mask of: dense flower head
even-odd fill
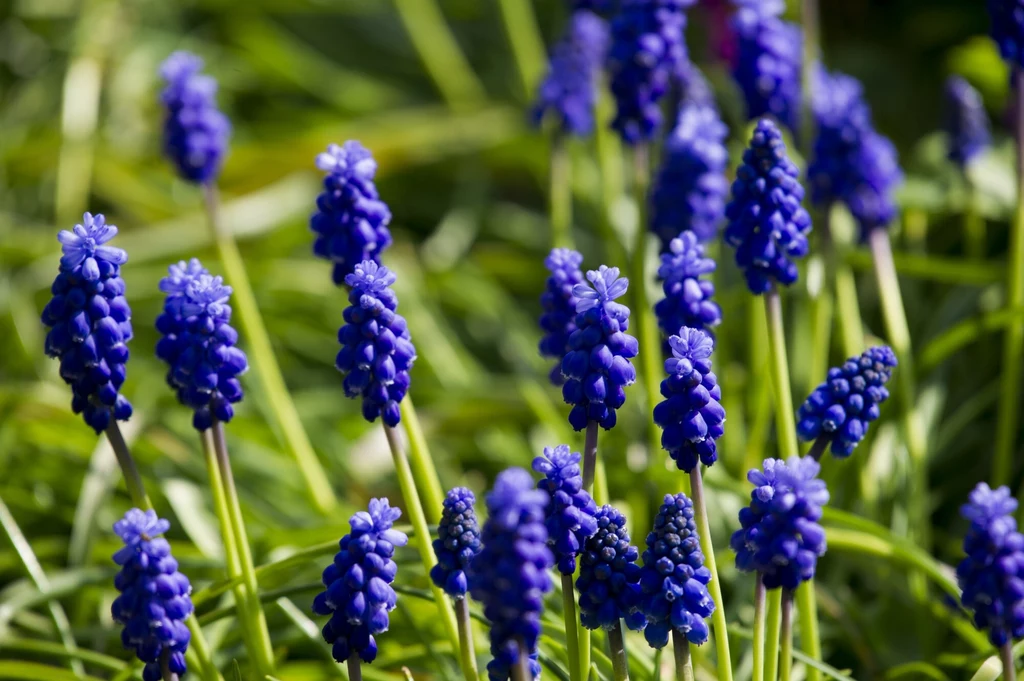
[[[346,277],[345,281],[351,289],[348,297],[350,304],[343,312],[344,324],[338,332],[338,339],[342,347],[336,358],[336,367],[345,374],[344,385],[345,394],[350,397],[362,396],[362,415],[371,422],[380,416],[386,425],[394,428],[400,421],[399,405],[410,385],[409,371],[417,355],[404,318],[396,312],[398,299],[391,287],[397,277],[387,268],[368,259],[355,267],[355,271]]]
[[[124,646],[133,650],[144,664],[143,681],[161,681],[164,677],[160,666],[165,658],[170,671],[180,676],[186,672],[185,654],[190,640],[190,632],[184,622],[193,612],[190,581],[178,569],[178,564],[171,554],[170,544],[159,535],[169,531],[170,523],[156,515],[155,511],[132,508],[114,526],[114,531],[126,544],[112,558],[120,568],[113,583],[120,593],[111,606],[112,618],[123,626],[121,637]]]
[[[455,599],[464,598],[469,587],[465,571],[470,561],[481,551],[480,532],[475,512],[475,495],[466,487],[456,487],[449,491],[443,503],[442,515],[437,531],[439,536],[432,542],[433,549],[438,562],[431,570],[430,575],[435,585],[442,589]]]
[[[1024,67],[1024,0],[988,0],[987,5],[990,18],[990,35],[997,46],[1002,57],[1010,66],[1019,68]]]
[[[948,79],[945,86],[945,128],[948,138],[948,158],[963,168],[985,150],[991,143],[988,118],[980,94],[963,77],[953,76]]]
[[[569,349],[569,340],[576,327],[576,307],[578,300],[573,291],[575,287],[583,282],[583,273],[580,268],[584,257],[576,251],[565,248],[554,248],[545,260],[545,265],[550,273],[540,300],[543,311],[539,323],[541,329],[544,333],[539,345],[540,356],[558,359],[550,374],[550,379],[554,385],[561,385],[565,382],[561,369],[561,362]]]
[[[849,358],[841,367],[830,368],[825,381],[814,390],[799,409],[797,430],[801,440],[810,441],[823,436],[830,438],[832,455],[842,458],[848,457],[865,435],[869,424],[880,416],[880,404],[888,399],[889,392],[886,386],[897,363],[895,353],[887,346],[877,346],[868,349],[858,357]]]
[[[499,474],[486,500],[488,518],[482,532],[483,549],[470,564],[468,570],[470,592],[473,598],[482,604],[485,617],[491,622],[490,636],[492,660],[487,667],[490,681],[507,681],[510,671],[523,653],[530,656],[530,665],[534,678],[540,675],[540,666],[536,659],[537,643],[540,632],[544,596],[554,588],[549,570],[553,566],[554,557],[547,543],[548,538],[545,523],[545,510],[550,498],[545,491],[535,488],[531,475],[522,468],[511,468]]]
[[[733,74],[746,102],[748,118],[770,115],[794,132],[798,130],[801,101],[801,80],[803,37],[801,28],[780,18],[785,3],[770,0],[737,0],[737,9],[732,22],[737,41],[738,54],[734,63]]]
[[[117,233],[117,227],[106,223],[104,216],[86,213],[81,224],[76,224],[72,231],[63,230],[57,235],[63,251],[57,275],[51,287],[52,297],[43,310],[41,320],[49,329],[44,343],[47,356],[60,359],[60,376],[72,389],[72,410],[83,415],[85,422],[99,433],[106,429],[113,419],[126,421],[132,414],[131,403],[119,392],[126,377],[126,363],[129,353],[126,343],[132,338],[131,311],[124,296],[125,285],[120,276],[120,268],[127,260],[127,252],[107,244]]]
[[[565,576],[575,573],[577,558],[585,541],[597,531],[595,515],[597,507],[590,494],[584,490],[580,465],[581,456],[566,445],[560,445],[553,448],[545,448],[543,456],[535,458],[532,464],[532,469],[545,476],[537,485],[550,496],[545,522],[548,533],[548,542],[553,550],[559,572]]]
[[[754,485],[750,505],[741,509],[739,516],[741,528],[732,535],[731,546],[736,553],[736,567],[743,572],[757,571],[762,575],[765,587],[769,589],[783,587],[791,590],[814,576],[818,558],[826,552],[825,530],[818,522],[822,514],[822,506],[828,502],[829,494],[824,481],[817,478],[821,465],[811,457],[793,456],[786,460],[766,458],[762,470],[752,469],[746,478]]]
[[[581,8],[572,15],[566,36],[555,46],[550,59],[548,74],[540,85],[532,114],[535,124],[539,124],[547,114],[557,119],[561,131],[574,135],[581,136],[589,135],[593,129],[598,77],[608,47],[609,35],[607,21],[590,11]]]
[[[639,583],[641,569],[637,562],[640,553],[636,546],[631,545],[624,515],[609,504],[598,508],[595,517],[598,530],[586,540],[580,558],[580,570],[576,585],[579,595],[580,622],[589,629],[612,629],[623,619],[630,630],[641,631],[646,625],[646,619],[641,609],[641,595]]]
[[[359,141],[349,140],[342,145],[332,144],[315,158],[317,167],[326,174],[323,181],[323,191],[316,197],[317,210],[310,219],[310,229],[316,234],[313,249],[315,256],[329,260],[333,263],[332,276],[335,284],[341,285],[360,263],[370,259],[379,265],[382,252],[392,244],[392,238],[388,226],[391,219],[390,209],[380,198],[374,179],[378,165],[369,151]]]
[[[563,397],[566,403],[574,405],[569,416],[569,422],[576,431],[583,430],[591,420],[608,430],[616,423],[616,412],[625,402],[625,387],[635,382],[636,374],[630,360],[638,354],[637,340],[624,332],[628,329],[629,308],[614,301],[626,293],[629,280],[619,277],[619,269],[602,265],[598,270],[587,271],[587,277],[593,287],[583,284],[576,285],[573,290],[577,300],[576,330],[569,336],[569,349],[562,362],[561,369],[567,380],[563,386]]]
[[[610,87],[617,104],[617,111],[612,126],[629,145],[652,140],[663,122],[659,102],[668,90],[673,80],[681,75],[689,63],[683,34],[686,23],[684,10],[694,4],[694,0],[624,0],[612,23],[611,33],[612,41],[607,60],[607,70],[610,76]]]
[[[643,596],[642,609],[648,621],[645,636],[651,647],[662,648],[668,643],[670,632],[677,631],[691,643],[699,645],[707,641],[709,632],[705,619],[715,610],[715,604],[706,588],[713,576],[705,566],[691,501],[684,493],[673,495],[666,495],[655,519],[653,529],[647,536],[640,581]]]
[[[808,176],[814,202],[821,206],[833,201],[844,202],[860,227],[863,239],[873,228],[887,226],[897,214],[893,193],[902,179],[895,148],[888,139],[876,132],[873,126],[870,109],[863,97],[863,88],[856,79],[841,73],[830,74],[821,68],[817,73],[813,106],[817,131]]]
[[[654,179],[650,197],[650,229],[660,238],[662,251],[667,251],[671,243],[684,229],[694,232],[700,240],[706,242],[715,239],[724,216],[729,184],[725,174],[728,158],[725,142],[728,131],[712,101],[686,100],[681,106],[675,128],[665,141],[662,165]]]
[[[653,409],[654,422],[663,429],[661,443],[681,471],[690,472],[700,463],[710,467],[717,459],[716,441],[724,434],[725,411],[720,403],[721,389],[711,368],[711,354],[714,346],[711,337],[700,329],[683,327],[668,340],[673,356],[664,362],[668,377],[662,381],[660,391],[665,399]]]
[[[325,590],[315,597],[312,608],[316,614],[331,617],[321,630],[325,641],[332,645],[332,655],[336,661],[343,662],[356,655],[365,662],[373,662],[377,653],[376,636],[389,630],[389,612],[396,607],[397,595],[391,585],[397,573],[397,566],[393,558],[395,548],[406,545],[408,537],[392,526],[401,515],[401,510],[390,506],[388,498],[370,499],[368,511],[359,511],[350,518],[351,531],[339,541],[339,551],[323,572],[322,580]]]
[[[1024,635],[1024,536],[1018,531],[1014,513],[1018,505],[1006,486],[993,490],[983,481],[970,493],[969,502],[961,507],[961,513],[971,523],[963,543],[966,556],[957,567],[957,576],[963,605],[973,612],[975,625],[982,630],[987,630],[992,645],[999,647]]]
[[[661,280],[665,298],[655,304],[654,309],[661,330],[667,335],[675,335],[683,326],[702,329],[710,333],[712,328],[720,324],[722,316],[721,307],[711,299],[715,292],[714,284],[709,279],[701,279],[702,275],[713,273],[717,266],[714,260],[705,257],[705,249],[694,232],[687,230],[671,241],[666,252],[661,255],[661,264],[658,270],[658,276]]]
[[[157,319],[156,326],[162,337],[156,347],[156,355],[169,365],[167,382],[175,391],[180,402],[194,410],[193,426],[201,431],[211,427],[216,420],[228,423],[234,416],[233,405],[242,399],[243,391],[238,377],[248,369],[246,354],[237,347],[238,333],[230,323],[232,310],[228,302],[232,289],[224,284],[221,277],[211,275],[195,258],[169,267],[169,274],[160,283],[160,288],[166,295],[163,312]]]
[[[166,109],[164,128],[164,152],[183,178],[196,184],[206,184],[216,179],[226,154],[231,127],[227,118],[216,106],[217,83],[211,76],[200,73],[204,62],[197,56],[183,50],[170,55],[162,64],[159,72],[167,84],[161,95],[161,101]]]
[[[756,294],[766,293],[776,283],[788,286],[796,282],[799,273],[792,259],[804,257],[808,251],[807,236],[811,229],[811,219],[801,204],[805,192],[799,181],[799,170],[788,157],[781,133],[771,120],[762,119],[758,123],[732,186],[732,199],[726,209],[728,223],[724,233],[725,242],[736,248],[735,262],[744,271],[749,289]]]

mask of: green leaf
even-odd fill
[[[15,681],[103,681],[103,679],[93,676],[84,674],[80,675],[70,671],[32,662],[20,661],[0,661],[0,679]]]

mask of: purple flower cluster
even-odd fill
[[[770,115],[794,132],[798,130],[800,110],[803,37],[801,28],[780,18],[785,3],[779,0],[736,0],[737,10],[732,21],[737,40],[738,53],[732,73],[746,100],[748,118]]]
[[[579,453],[571,452],[567,444],[545,449],[543,456],[535,458],[532,464],[533,470],[546,476],[536,485],[550,496],[550,501],[547,507],[545,523],[548,533],[548,543],[552,548],[559,572],[564,575],[572,575],[576,569],[576,560],[586,540],[597,531],[596,513],[597,507],[591,496],[583,487]]]
[[[993,490],[985,483],[979,483],[970,495],[969,502],[961,507],[961,513],[971,523],[963,543],[966,556],[956,568],[963,606],[973,612],[975,625],[982,630],[987,630],[992,644],[998,647],[1024,635],[1024,536],[1018,531],[1014,513],[1019,505],[1005,486]]]
[[[354,272],[346,276],[345,282],[351,288],[348,298],[350,305],[343,312],[344,324],[338,332],[338,339],[342,347],[336,358],[336,368],[345,374],[344,385],[345,394],[349,397],[362,396],[362,415],[371,422],[380,416],[387,426],[396,427],[400,421],[399,404],[407,392],[410,382],[409,371],[416,357],[415,347],[412,343],[405,319],[396,312],[398,300],[391,287],[397,278],[389,269],[368,259],[356,266]]]
[[[637,547],[631,545],[625,518],[621,512],[609,505],[598,508],[595,516],[597,531],[586,540],[580,558],[580,571],[576,584],[579,596],[580,622],[589,629],[613,629],[623,618],[629,629],[636,631],[644,629],[647,623],[641,608],[641,593],[639,583],[641,569],[637,562],[639,555]]]
[[[742,572],[759,571],[767,589],[783,587],[791,590],[798,587],[800,583],[813,578],[818,558],[826,552],[826,537],[824,529],[818,522],[829,497],[825,482],[816,477],[821,465],[812,458],[793,456],[786,460],[765,458],[763,470],[753,469],[748,474],[748,479],[754,486],[750,505],[741,509],[739,516],[741,528],[732,535],[731,546],[736,553],[736,567]]]
[[[987,5],[991,23],[990,34],[996,44],[1003,59],[1013,68],[1024,68],[1024,0],[988,0]]]
[[[713,465],[717,459],[716,441],[724,434],[725,411],[720,403],[721,389],[711,368],[712,339],[700,329],[682,327],[678,334],[668,338],[673,356],[664,362],[668,377],[661,382],[661,394],[665,399],[653,409],[654,422],[663,429],[661,443],[681,471],[690,472],[701,463],[707,466]]]
[[[980,94],[965,79],[954,75],[947,80],[945,88],[946,109],[944,125],[948,138],[948,158],[962,168],[966,166],[987,148],[991,142],[988,119]]]
[[[397,573],[397,566],[393,558],[395,548],[406,545],[408,538],[404,533],[392,527],[401,514],[400,509],[391,507],[387,498],[370,499],[368,511],[359,511],[350,518],[351,531],[339,541],[339,551],[323,573],[322,580],[325,590],[315,597],[312,608],[316,614],[331,617],[321,630],[325,641],[332,645],[332,655],[337,662],[345,662],[353,653],[366,662],[372,662],[378,653],[375,636],[389,629],[389,612],[396,607],[397,595],[391,585]]]
[[[869,424],[880,416],[880,404],[888,399],[889,392],[885,385],[891,378],[892,370],[897,364],[896,356],[889,346],[876,346],[868,349],[858,357],[849,358],[841,367],[830,368],[826,380],[814,390],[799,409],[797,431],[802,440],[811,441],[823,436],[830,438],[832,455],[841,458],[848,457],[865,435]]]
[[[545,523],[545,509],[549,501],[547,493],[534,487],[533,478],[522,468],[511,468],[500,474],[486,500],[489,517],[482,531],[483,551],[469,564],[469,583],[471,596],[482,604],[485,616],[491,623],[490,636],[492,660],[487,667],[490,681],[507,681],[511,669],[524,654],[530,656],[530,665],[534,678],[540,675],[540,667],[536,659],[537,642],[541,631],[541,619],[544,596],[554,588],[549,570],[553,566],[554,557],[547,543],[548,538]]]
[[[392,244],[392,238],[388,226],[391,219],[390,209],[380,198],[374,181],[377,165],[370,152],[357,141],[347,141],[341,146],[332,144],[316,158],[316,166],[326,173],[323,182],[324,190],[317,196],[317,211],[310,219],[310,229],[315,233],[314,254],[333,263],[332,277],[335,284],[341,285],[360,263],[370,260],[379,265],[382,252]]]
[[[193,425],[198,431],[210,428],[215,421],[229,422],[235,414],[232,405],[242,400],[243,392],[238,376],[248,369],[246,354],[237,347],[238,333],[230,324],[232,309],[228,303],[232,288],[223,284],[223,278],[211,276],[196,258],[169,267],[169,275],[160,281],[160,290],[166,294],[163,313],[157,318],[156,327],[162,336],[156,347],[156,355],[169,365],[167,382],[175,391],[180,402],[194,410]]]
[[[683,326],[705,330],[710,334],[712,329],[721,323],[722,316],[721,307],[711,299],[715,292],[714,284],[709,280],[699,278],[716,270],[717,265],[714,260],[704,257],[705,249],[695,233],[687,230],[671,241],[666,252],[662,254],[658,273],[666,297],[654,305],[654,309],[661,330],[668,336],[677,334]]]
[[[115,587],[120,593],[111,606],[112,618],[124,627],[121,635],[123,646],[134,650],[138,658],[144,663],[143,681],[160,681],[164,678],[161,667],[164,660],[172,673],[183,675],[186,671],[185,653],[190,641],[190,633],[184,622],[192,613],[191,588],[188,578],[178,571],[178,564],[171,554],[170,544],[159,535],[169,531],[170,523],[157,517],[155,511],[132,508],[114,526],[114,531],[125,544],[112,558],[121,568],[114,580]]]
[[[569,336],[569,349],[562,362],[562,373],[567,379],[563,387],[563,397],[566,403],[574,405],[569,416],[569,422],[576,431],[583,430],[590,421],[598,422],[604,429],[611,429],[616,423],[616,412],[625,402],[625,387],[635,382],[636,374],[630,360],[638,354],[637,340],[626,333],[630,311],[627,307],[613,301],[626,293],[629,280],[619,277],[619,269],[602,266],[596,271],[587,271],[587,278],[594,288],[582,283],[572,289],[577,299],[577,329]]]
[[[160,73],[167,85],[161,94],[161,101],[166,109],[164,129],[164,152],[183,178],[196,184],[206,184],[215,180],[220,171],[227,148],[231,127],[227,118],[216,106],[217,83],[212,77],[200,73],[204,62],[194,54],[180,51],[172,54],[162,64]]]
[[[438,537],[431,543],[438,562],[431,570],[430,575],[435,585],[442,589],[450,596],[456,599],[464,598],[469,587],[465,571],[470,562],[481,550],[480,532],[474,508],[476,496],[466,487],[456,487],[449,491],[443,503],[442,515],[438,528]]]
[[[576,328],[576,307],[578,300],[573,291],[576,286],[582,284],[584,279],[580,266],[584,258],[579,252],[565,248],[554,248],[545,260],[545,265],[551,274],[548,278],[540,300],[543,311],[539,321],[540,328],[544,333],[539,345],[540,356],[557,359],[557,363],[550,372],[550,381],[556,385],[563,385],[564,379],[561,368],[561,363],[569,349],[569,340]]]
[[[648,621],[644,636],[652,647],[661,648],[667,645],[671,631],[678,631],[691,643],[699,645],[707,641],[709,632],[705,619],[713,613],[715,604],[706,588],[713,576],[706,567],[694,518],[694,510],[690,500],[683,492],[675,495],[666,495],[655,519],[653,529],[647,536],[640,581],[643,597],[642,609]]]
[[[126,343],[132,338],[131,311],[124,296],[125,285],[120,276],[120,268],[127,260],[127,252],[107,244],[117,233],[117,228],[106,223],[104,216],[86,213],[72,231],[63,230],[57,235],[62,248],[59,271],[51,287],[52,297],[42,312],[41,321],[49,328],[45,343],[46,355],[60,360],[60,376],[72,389],[72,410],[98,433],[106,429],[113,420],[126,420],[132,415],[132,406],[120,391],[126,376],[126,363],[129,353]]]
[[[560,130],[566,133],[579,136],[590,135],[594,126],[594,109],[597,97],[597,83],[601,67],[608,48],[609,30],[606,21],[591,11],[583,9],[575,11],[570,20],[567,34],[555,47],[551,57],[547,76],[540,85],[532,115],[535,124],[539,124],[547,114],[557,119]]]
[[[725,242],[736,248],[735,262],[744,271],[749,289],[754,294],[767,293],[775,283],[788,286],[796,282],[798,275],[797,267],[791,258],[802,258],[809,252],[807,236],[811,229],[811,219],[801,204],[805,192],[799,181],[799,170],[788,157],[781,133],[771,120],[762,119],[758,123],[732,186],[732,200],[726,208],[728,224],[724,233]]]

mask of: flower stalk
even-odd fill
[[[626,648],[621,626],[621,620],[615,622],[614,626],[607,631],[607,636],[610,656],[613,667],[613,677],[615,681],[628,681],[629,677],[628,662]]]
[[[572,227],[572,174],[571,159],[565,133],[561,131],[552,132],[550,155],[550,179],[549,207],[552,235],[552,247],[573,248]]]
[[[561,578],[562,584],[563,614],[565,629],[567,654],[569,661],[569,673],[571,681],[581,681],[582,658],[580,649],[578,617],[577,613],[573,575],[562,574]]]
[[[349,680],[350,681],[362,681],[361,661],[358,655],[351,655],[346,662]]]
[[[684,636],[677,631],[673,632],[673,648],[675,664],[676,681],[694,681],[694,674],[689,643]]]
[[[793,603],[793,593],[789,590],[783,590],[781,620],[781,633],[779,675],[780,681],[791,681],[793,656],[792,657],[793,637],[792,617]]]
[[[766,598],[767,602],[765,647],[765,664],[764,681],[777,681],[781,634],[782,588],[776,588],[768,591]]]
[[[582,469],[583,489],[589,492],[592,492],[594,484],[597,462],[597,453],[599,432],[598,427],[599,424],[592,420],[588,422],[585,434],[585,442],[583,456],[583,465]]]
[[[466,671],[468,681],[478,680],[478,672],[470,611],[468,598],[455,599],[454,606],[458,628],[460,647],[460,660],[462,667]]]
[[[712,599],[717,606],[712,614],[712,624],[718,661],[717,673],[719,681],[732,681],[733,675],[727,625],[721,587],[711,535],[703,485],[701,467],[698,463],[690,473],[691,492],[695,518],[705,565],[712,575],[709,585]]]
[[[752,654],[753,662],[752,681],[765,681],[764,675],[765,647],[765,633],[766,615],[765,611],[766,601],[766,593],[762,576],[759,572],[756,577],[754,596],[753,648]]]
[[[417,484],[417,488],[424,504],[424,510],[429,523],[436,524],[441,518],[444,494],[436,468],[433,462],[425,436],[411,397],[407,394],[399,406],[409,444],[409,461]]]

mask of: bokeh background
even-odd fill
[[[419,351],[411,389],[443,482],[485,490],[496,472],[511,464],[526,466],[545,444],[582,445],[535,349],[546,250],[547,137],[528,125],[529,100],[567,15],[561,0],[80,0],[0,0],[0,500],[0,657],[62,663],[23,641],[56,641],[42,592],[25,571],[26,546],[10,540],[19,527],[67,611],[80,645],[126,659],[109,616],[113,523],[129,505],[110,452],[69,408],[70,395],[42,350],[41,312],[58,262],[57,230],[74,224],[85,210],[103,213],[122,230],[117,242],[131,257],[123,271],[136,329],[126,390],[137,411],[126,430],[161,514],[172,518],[174,548],[198,585],[224,574],[199,443],[187,412],[175,402],[152,350],[161,298],[156,285],[170,262],[196,255],[221,274],[198,191],[177,179],[160,156],[159,63],[176,48],[198,52],[220,84],[219,101],[235,127],[221,182],[224,221],[236,236],[288,387],[341,505],[326,518],[315,511],[258,381],[259,365],[246,376],[247,396],[229,430],[233,460],[258,564],[336,539],[347,530],[347,517],[371,496],[398,495],[385,439],[344,396],[333,364],[345,295],[331,284],[328,264],[313,258],[307,223],[320,182],[312,160],[329,143],[358,138],[379,160],[378,187],[394,215],[389,265],[399,273],[398,293]],[[922,378],[918,403],[929,430],[929,532],[942,575],[959,559],[959,504],[990,468],[999,372],[1002,289],[1008,220],[1015,198],[1011,147],[1006,132],[1008,75],[988,37],[984,3],[971,0],[846,0],[821,3],[824,62],[862,79],[879,130],[895,140],[907,174],[894,241]],[[965,620],[932,585],[921,591],[898,561],[839,549],[823,558],[818,585],[827,658],[857,678],[966,678],[984,655]],[[720,463],[710,475],[712,519],[731,623],[750,626],[750,580],[736,576],[726,542],[745,494],[744,471],[774,452],[763,334],[727,251],[720,251],[719,296],[726,316],[715,361],[730,415]],[[844,468],[826,464],[835,507],[869,518],[892,543],[910,534],[905,506],[906,457],[892,408]],[[985,260],[968,262],[963,253],[964,184],[943,154],[941,88],[949,73],[964,74],[981,92],[996,129],[996,146],[974,169],[989,238]],[[645,451],[643,392],[635,390],[616,430],[602,440],[613,499],[625,509],[641,542],[661,493],[679,488],[661,453]],[[289,660],[279,675],[284,681],[341,677],[306,614],[327,549],[274,575],[269,615],[276,645]],[[625,244],[636,212],[626,195],[608,194],[587,141],[573,145],[576,242],[593,268],[622,249],[598,235],[600,212],[609,207]],[[706,0],[690,13],[690,54],[710,78],[730,129],[734,164],[747,134],[740,101],[727,73],[731,49],[725,0]],[[429,605],[405,597],[370,676],[400,678],[403,664],[418,678],[450,675]],[[808,343],[807,288],[803,283],[788,295],[791,365],[798,400],[820,379],[801,363]],[[869,257],[855,248],[847,257],[856,272],[865,327],[884,339]],[[228,618],[210,626],[226,669],[242,648]],[[410,551],[399,580],[413,589],[426,584]],[[650,655],[637,640],[643,673],[652,672]],[[118,672],[89,667],[101,679]]]

